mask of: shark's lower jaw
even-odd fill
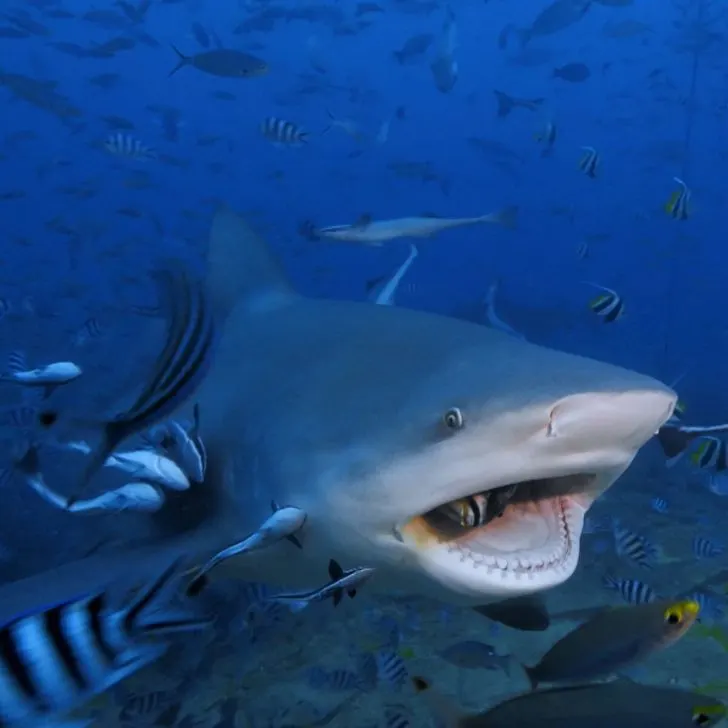
[[[431,576],[453,591],[478,596],[510,595],[538,591],[556,586],[570,577],[578,565],[580,539],[585,513],[599,491],[594,487],[598,477],[589,473],[512,484],[444,504],[409,521],[401,532],[403,541],[416,550],[419,563]],[[465,523],[463,507],[474,500],[481,506],[478,523]]]

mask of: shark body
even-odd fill
[[[677,398],[672,390],[651,378],[604,363],[536,346],[482,326],[427,313],[363,303],[305,299],[294,292],[266,245],[239,215],[225,208],[216,214],[210,235],[208,293],[222,330],[211,367],[193,399],[201,412],[198,433],[208,453],[205,482],[178,495],[177,505],[154,516],[175,521],[176,533],[135,556],[98,555],[80,565],[67,565],[52,579],[45,575],[0,594],[4,610],[48,591],[74,591],[87,582],[158,565],[184,551],[201,565],[214,553],[252,534],[270,515],[270,501],[306,512],[305,526],[297,533],[302,549],[284,541],[222,563],[214,573],[294,588],[310,588],[323,585],[331,558],[347,569],[363,567],[376,569],[365,589],[419,593],[457,604],[481,605],[539,592],[564,582],[576,569],[584,514],[593,501],[627,469],[638,451],[671,416]],[[182,515],[190,521],[184,529],[177,522]]]
[[[626,470],[639,449],[671,415],[677,397],[669,388],[648,377],[610,365],[528,344],[487,328],[431,314],[361,303],[304,299],[292,290],[264,242],[231,210],[221,210],[214,220],[210,242],[210,290],[223,330],[212,368],[196,397],[201,411],[201,436],[208,450],[208,487],[222,489],[240,534],[251,533],[269,514],[271,500],[305,510],[308,519],[299,536],[303,549],[293,549],[287,542],[231,561],[227,567],[244,578],[307,586],[321,579],[331,557],[346,567],[375,567],[372,587],[414,591],[457,602],[479,604],[539,591],[562,583],[576,569],[583,516],[590,503]],[[473,528],[458,522],[453,506],[475,496],[511,492],[503,514]]]

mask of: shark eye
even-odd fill
[[[464,423],[464,418],[461,410],[456,407],[452,407],[443,415],[443,422],[448,429],[455,430],[463,429]]]

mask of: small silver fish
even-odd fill
[[[188,586],[187,593],[191,595],[197,594],[207,583],[207,574],[218,565],[229,558],[253,551],[268,547],[277,542],[286,539],[299,548],[303,548],[295,535],[304,526],[307,516],[303,510],[292,506],[281,507],[273,501],[271,505],[273,513],[255,532],[243,540],[232,545],[215,554],[195,575]]]
[[[334,607],[340,603],[345,591],[350,598],[356,597],[358,587],[360,586],[374,574],[375,569],[368,567],[358,567],[346,571],[332,558],[329,563],[329,575],[332,581],[319,588],[306,592],[276,594],[270,597],[271,601],[283,603],[293,603],[303,607],[311,603],[332,599]]]
[[[9,357],[9,371],[0,375],[0,381],[10,382],[29,387],[35,387],[43,389],[43,398],[47,398],[60,386],[71,382],[81,376],[82,372],[81,368],[73,362],[67,361],[58,361],[36,368],[28,368],[23,355],[18,352],[13,352]]]

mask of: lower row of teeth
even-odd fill
[[[457,542],[448,544],[449,551],[460,554],[462,560],[468,559],[473,561],[476,566],[484,566],[505,571],[536,571],[546,568],[552,568],[566,562],[571,551],[572,546],[569,526],[570,514],[568,504],[561,499],[554,506],[555,513],[558,515],[559,541],[549,553],[542,552],[528,556],[496,556],[471,550],[466,544]]]

